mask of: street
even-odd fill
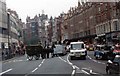
[[[94,75],[103,76],[106,74],[105,70],[106,62],[108,61],[104,60],[95,60],[95,58],[93,56],[93,51],[89,51],[91,52],[88,52],[88,56],[87,56],[86,60],[77,59],[73,60],[70,60],[69,58],[69,54],[68,54],[64,56],[55,57],[53,58],[43,59],[28,61],[26,57],[27,56],[22,56],[18,58],[11,59],[3,62],[2,67],[2,73],[0,73],[0,75],[4,76],[8,75],[9,76],[9,75],[14,76],[14,75],[27,76],[40,75],[38,76],[48,75],[52,75],[50,76],[57,75],[62,76],[66,75],[71,76],[90,76]]]

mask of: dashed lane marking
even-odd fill
[[[31,72],[35,72],[38,68],[36,68]]]
[[[75,74],[75,70],[73,70],[71,76],[74,76]]]
[[[40,63],[38,67],[41,67],[41,65]]]
[[[76,71],[77,73],[80,72],[80,73],[84,73],[90,75],[90,74],[98,74],[98,73],[93,72],[91,69],[88,68],[82,68],[82,70],[80,70],[80,68],[77,66],[76,65],[73,65],[73,63],[70,62],[68,58],[69,58],[69,55],[67,56],[67,61],[70,65],[72,65],[73,68],[75,69],[75,68],[78,68],[76,69],[77,71]],[[98,62],[90,57],[89,57],[91,60],[93,60],[94,62]],[[90,72],[89,74],[87,71],[84,70],[84,69],[89,70]],[[104,63],[101,63],[101,64],[104,64]],[[99,62],[100,63],[100,62]],[[79,70],[79,71],[78,71]]]
[[[102,62],[100,62],[99,61],[92,59],[89,55],[88,57],[89,59],[97,63],[102,64],[106,64]]]
[[[67,56],[67,61],[63,59],[60,57],[59,57],[61,60],[67,63],[72,66],[73,70],[71,76],[74,76],[76,71],[76,67],[70,62],[69,61]]]
[[[33,70],[32,73],[36,71],[39,67],[42,67],[40,66],[44,63],[45,59],[41,60],[43,61],[38,65],[38,67]]]
[[[90,75],[90,73],[89,73],[84,70],[80,70],[84,73]]]
[[[46,59],[42,59],[44,60],[40,63],[43,64],[45,60]]]
[[[13,69],[9,69],[5,71],[1,73],[0,72],[0,76],[3,74],[4,74],[12,70]]]
[[[68,58],[69,58],[69,54],[67,57],[67,63],[71,65],[73,69],[71,76],[74,76],[76,72],[77,73],[82,73],[90,75],[91,74],[99,74],[94,72],[89,68],[83,68],[80,70],[81,69],[77,66],[75,65],[72,65],[74,64],[70,62]],[[66,62],[66,60],[65,60],[60,57],[59,57],[62,61]],[[93,58],[89,58],[95,62],[96,62],[98,61],[91,59]],[[84,70],[89,70],[89,72],[88,72]],[[99,61],[99,63],[100,63],[100,62]]]
[[[62,61],[67,62],[67,61],[63,59],[60,57],[59,57]]]
[[[87,70],[91,73],[89,74],[99,74],[94,72],[93,71],[93,70],[89,68],[82,68],[82,70]]]

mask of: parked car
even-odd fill
[[[66,49],[65,51],[65,46],[63,45],[57,44],[56,46],[55,44],[54,52],[54,56],[57,55],[55,56],[59,55],[63,55],[67,54]]]
[[[115,45],[114,50],[113,48],[113,52],[116,56],[116,54],[120,54],[120,45]]]
[[[90,44],[88,48],[89,51],[94,51],[94,45],[92,44]]]
[[[97,59],[106,59],[110,58],[113,54],[111,56],[111,51],[110,53],[111,49],[111,46],[101,45],[97,45],[95,46],[94,57]]]
[[[109,60],[108,61],[106,67],[106,73],[108,74],[120,74],[120,55],[117,55],[113,58],[115,59]],[[117,76],[118,75],[116,75],[116,76]]]
[[[70,54],[69,54],[71,61],[74,57],[78,57],[81,58],[79,57],[86,59],[87,54],[87,50],[86,50],[84,42],[71,42],[70,45]]]

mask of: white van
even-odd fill
[[[54,51],[54,55],[61,55],[59,54],[64,55],[67,53],[65,49],[65,46],[63,45],[58,44],[56,45],[55,46]]]
[[[84,42],[71,42],[70,45],[70,54],[69,54],[71,61],[73,58],[74,57],[84,57],[82,58],[86,59],[87,51],[85,47],[85,46]]]

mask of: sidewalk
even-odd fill
[[[0,62],[3,62],[4,63],[14,59],[18,58],[22,56],[25,56],[23,55],[17,55],[17,56],[4,60],[0,60]]]

